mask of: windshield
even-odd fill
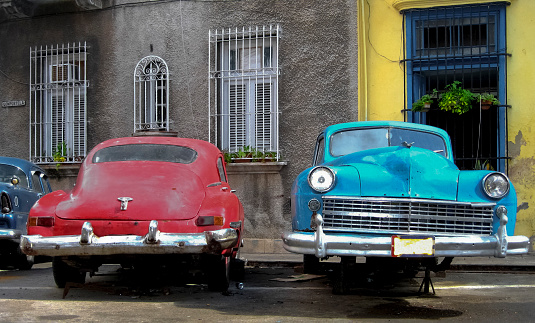
[[[132,144],[128,145],[123,145],[107,147],[100,150],[95,153],[92,159],[93,163],[97,163],[121,161],[157,161],[178,163],[187,164],[192,163],[197,157],[197,152],[191,148],[173,145],[151,144]]]
[[[407,129],[393,128],[364,128],[341,131],[331,136],[331,146],[330,150],[332,156],[337,157],[342,156],[356,152],[371,149],[393,146],[408,145],[431,150],[446,157],[446,148],[444,140],[441,136],[431,133]]]
[[[27,177],[27,175],[19,168],[15,166],[3,164],[0,164],[0,182],[5,183],[11,183],[13,176],[17,176],[19,180],[19,184],[17,184],[21,187],[27,188],[29,187],[29,183]]]

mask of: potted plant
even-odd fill
[[[454,81],[453,83],[448,85],[445,87],[446,91],[442,94],[438,104],[440,109],[444,111],[449,111],[453,113],[462,114],[468,111],[472,108],[472,102],[474,99],[474,94],[470,91],[462,87],[460,81]]]
[[[492,94],[488,93],[483,93],[481,94],[477,94],[475,95],[475,99],[479,101],[482,110],[488,110],[493,105],[499,105],[500,103],[498,99]]]
[[[433,89],[433,94],[427,94],[423,95],[420,99],[413,103],[412,107],[412,111],[415,112],[428,112],[430,108],[433,101],[433,97],[436,97],[437,89]]]
[[[60,142],[54,150],[53,155],[53,160],[58,163],[56,165],[56,170],[58,170],[61,164],[60,163],[64,162],[68,159],[66,158],[67,154],[67,147],[65,142]]]

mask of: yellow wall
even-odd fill
[[[506,12],[508,53],[513,55],[507,59],[507,104],[512,106],[508,111],[508,126],[509,150],[508,155],[512,158],[509,164],[509,176],[517,189],[518,201],[518,216],[515,234],[535,238],[535,92],[532,88],[535,83],[535,18],[525,13],[535,13],[535,0],[511,0]],[[401,63],[405,46],[403,42],[403,16],[399,10],[412,8],[493,2],[481,0],[367,0],[357,0],[358,4],[359,26],[359,120],[404,120],[403,109],[405,100],[404,89],[405,72]]]

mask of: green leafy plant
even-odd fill
[[[52,155],[55,162],[59,162],[56,165],[56,170],[60,168],[61,162],[65,162],[67,159],[67,146],[65,142],[60,142],[54,150]]]
[[[489,105],[499,105],[500,103],[500,102],[493,94],[488,93],[484,93],[480,94],[475,94],[473,98],[483,103],[484,102],[485,102]]]
[[[423,95],[420,99],[413,103],[412,107],[412,111],[415,112],[420,112],[424,111],[429,108],[430,105],[436,97],[438,92],[435,88],[432,94],[427,94]]]
[[[494,170],[494,169],[489,160],[485,160],[482,164],[481,160],[477,159],[474,168],[474,170]]]
[[[470,91],[462,87],[460,81],[454,81],[453,83],[448,85],[445,87],[446,91],[442,94],[438,104],[440,109],[444,111],[449,111],[453,113],[462,114],[468,111],[472,108],[472,102],[474,99],[474,94]]]
[[[235,152],[224,152],[225,163],[230,163],[235,162],[238,160],[246,160],[250,162],[263,162],[268,161],[275,160],[277,156],[276,152],[264,152],[256,149],[256,148],[247,145],[242,147],[241,147]]]

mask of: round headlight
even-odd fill
[[[489,197],[494,198],[501,198],[505,196],[509,191],[509,180],[504,174],[500,173],[491,173],[484,178],[482,182],[484,191]]]
[[[333,187],[335,182],[335,178],[334,174],[330,168],[324,167],[316,167],[310,171],[308,178],[309,185],[315,190],[319,192],[325,192],[329,190]]]

